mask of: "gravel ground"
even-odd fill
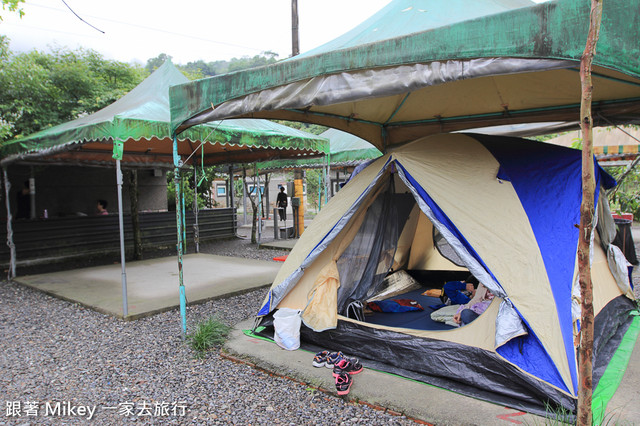
[[[162,424],[414,424],[409,418],[390,415],[356,403],[349,403],[335,396],[321,393],[284,378],[274,377],[243,364],[238,364],[221,357],[217,351],[211,351],[199,360],[180,337],[179,313],[175,310],[132,322],[125,322],[15,284],[5,282],[0,284],[0,336],[3,342],[0,360],[0,397],[5,405],[0,424],[86,424],[88,415],[75,410],[71,415],[51,414],[57,403],[95,407],[91,423],[101,425],[129,423]],[[239,296],[188,307],[191,325],[215,315],[231,325],[254,315],[264,296],[264,290],[259,290]],[[202,245],[202,252],[268,260],[286,251],[258,249],[243,238]],[[636,294],[640,295],[640,273],[635,273]],[[8,415],[20,411],[21,417]]]
[[[171,311],[137,321],[125,322],[6,281],[0,284],[0,334],[2,341],[0,397],[4,402],[4,414],[0,419],[0,424],[85,424],[89,415],[76,410],[70,415],[51,414],[58,404],[96,407],[90,424],[109,425],[128,423],[163,424],[414,424],[410,419],[388,414],[311,389],[287,379],[271,376],[246,365],[233,363],[212,350],[199,360],[180,337],[179,313]],[[215,315],[230,325],[253,316],[263,299],[265,291],[261,290],[224,300],[213,301],[187,308],[191,325]],[[269,260],[285,251],[257,249],[242,239],[203,245],[202,252]],[[9,415],[20,412],[21,417]]]

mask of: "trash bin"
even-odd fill
[[[619,247],[629,262],[634,265],[638,265],[638,260],[636,255],[635,246],[633,239],[631,230],[632,220],[614,218],[617,230],[613,244]]]

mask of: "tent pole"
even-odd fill
[[[178,154],[177,138],[174,134],[173,143],[174,175],[174,183],[176,195],[176,213],[177,235],[177,247],[178,261],[179,283],[180,311],[182,323],[182,338],[186,339],[186,298],[185,289],[183,281],[183,260],[182,219],[181,215],[182,211],[180,206],[182,197],[180,173],[180,158]]]
[[[331,156],[329,152],[327,155],[327,160],[326,175],[327,177],[325,183],[326,187],[325,198],[325,204],[328,203],[330,197],[331,183],[331,177],[330,160]]]
[[[182,228],[183,236],[182,234],[183,248],[183,254],[187,254],[187,242],[186,219],[186,209],[185,190],[186,180],[181,180],[182,185],[181,188],[181,199],[182,221]]]
[[[127,318],[128,314],[127,282],[126,276],[125,255],[124,233],[123,214],[122,192],[123,180],[123,175],[121,169],[121,160],[117,159],[116,162],[116,178],[118,190],[118,207],[119,229],[120,238],[121,270],[122,291],[123,309],[123,318]]]
[[[8,281],[12,280],[16,275],[16,254],[15,245],[13,240],[12,219],[10,204],[10,190],[11,186],[9,181],[7,172],[5,167],[3,165],[3,169],[5,192],[5,199],[7,214],[7,244],[10,250],[10,267],[8,273]]]

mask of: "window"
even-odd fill
[[[220,197],[226,196],[226,185],[222,184],[218,184],[216,187],[216,194],[219,198]]]

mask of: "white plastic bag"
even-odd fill
[[[300,346],[301,311],[289,308],[280,308],[274,315],[274,339],[277,345],[286,350],[297,350]]]

